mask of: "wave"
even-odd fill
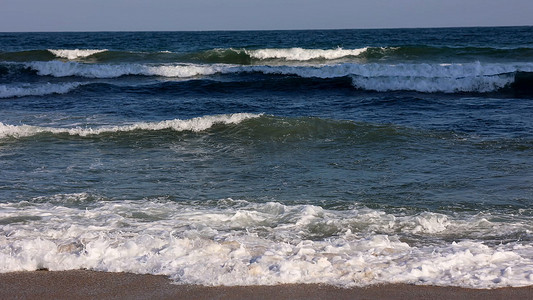
[[[303,67],[285,66],[281,67],[265,66],[252,66],[248,70],[269,74],[297,75],[301,77],[332,78],[350,76],[353,80],[354,87],[365,90],[382,91],[408,90],[422,92],[441,92],[445,93],[464,92],[470,92],[483,93],[496,91],[513,83],[517,72],[533,72],[533,63],[519,64],[483,64],[478,63],[454,64],[398,64],[394,65],[384,64],[351,64],[327,65],[316,67]]]
[[[341,48],[333,49],[276,48],[254,49],[248,49],[222,48],[190,53],[177,53],[169,51],[146,52],[124,51],[112,51],[105,49],[62,49],[34,50],[5,53],[0,53],[0,60],[31,61],[52,60],[56,58],[61,58],[71,60],[82,60],[90,57],[92,61],[112,61],[116,60],[123,61],[147,61],[151,60],[173,62],[187,62],[194,61],[203,62],[238,63],[247,64],[254,60],[272,60],[276,59],[288,61],[331,60],[339,59],[345,57],[356,57],[367,51],[368,48],[352,49],[345,49]]]
[[[332,60],[352,56],[356,57],[367,51],[368,48],[354,49],[344,49],[340,48],[327,50],[319,49],[287,48],[289,49],[269,49],[247,50],[242,50],[252,58],[261,60],[272,59],[278,59],[300,61],[305,61],[317,59],[321,59]]]
[[[298,66],[284,65],[248,65],[210,64],[133,64],[129,63],[115,64],[105,64],[53,61],[36,61],[27,63],[4,63],[0,65],[0,76],[13,81],[28,81],[27,77],[36,76],[97,78],[107,79],[125,76],[153,76],[167,78],[193,79],[197,78],[208,79],[212,78],[216,80],[219,76],[232,76],[228,82],[246,82],[251,81],[246,76],[256,74],[267,76],[253,78],[257,82],[264,82],[269,80],[294,82],[294,78],[307,79],[316,82],[318,86],[334,88],[345,87],[346,80],[350,80],[355,89],[373,91],[412,91],[430,93],[456,93],[460,92],[473,93],[509,92],[527,95],[533,93],[530,87],[533,82],[533,63],[483,63],[479,62],[443,64],[437,63],[398,64],[370,63],[360,64],[354,63],[302,65]],[[334,85],[330,79],[339,79]],[[321,79],[325,80],[323,84],[319,84]]]
[[[228,70],[228,66],[216,65],[172,64],[168,65],[134,64],[86,64],[74,62],[69,62],[52,61],[48,62],[35,62],[27,63],[26,66],[36,71],[40,75],[48,75],[56,77],[63,77],[74,76],[90,78],[115,78],[128,75],[156,76],[184,78],[202,75],[211,75]]]
[[[353,76],[353,86],[359,89],[383,92],[388,91],[397,91],[401,90],[431,93],[438,92],[447,93],[470,92],[484,93],[496,91],[508,86],[514,82],[515,74],[502,74],[504,75],[486,76],[469,76],[461,78],[451,78],[435,77],[431,78],[425,77],[396,77],[392,76],[384,77],[375,77]]]
[[[77,127],[48,127],[25,125],[13,125],[0,123],[0,139],[18,139],[37,136],[49,137],[51,135],[59,139],[69,139],[73,136],[83,138],[89,138],[96,141],[102,139],[107,140],[111,138],[119,140],[137,141],[139,146],[143,145],[142,141],[148,141],[154,138],[164,141],[174,141],[178,133],[193,132],[229,143],[236,143],[240,145],[270,145],[274,143],[278,145],[325,141],[324,148],[333,147],[338,148],[366,145],[375,146],[396,145],[408,143],[414,139],[421,140],[456,140],[461,138],[451,132],[437,132],[410,128],[392,125],[382,125],[357,122],[346,120],[336,120],[313,117],[281,117],[261,114],[241,113],[226,115],[211,115],[187,119],[175,119],[156,122],[139,122],[131,124],[109,126]],[[195,136],[187,137],[187,141],[197,141]],[[522,146],[529,147],[528,143],[522,142]],[[182,134],[178,137],[184,138]]]
[[[19,62],[46,61],[61,59],[96,62],[105,62],[112,63],[119,62],[144,63],[148,62],[171,63],[215,63],[238,64],[246,65],[251,64],[273,62],[324,62],[338,60],[352,62],[435,62],[479,60],[489,62],[533,61],[533,48],[524,47],[520,48],[461,47],[441,47],[418,45],[407,45],[405,46],[386,46],[382,47],[370,46],[355,48],[348,48],[318,49],[297,47],[291,48],[222,48],[210,49],[192,52],[152,51],[147,52],[99,49],[64,49],[30,50],[7,52],[0,52],[0,61],[15,61]]]
[[[149,145],[154,138],[164,143],[168,141],[173,142],[178,138],[184,143],[201,141],[206,135],[225,144],[248,145],[292,145],[304,143],[321,144],[323,149],[332,147],[338,150],[364,146],[369,148],[394,146],[410,144],[414,141],[431,144],[444,142],[461,143],[467,142],[475,148],[521,151],[533,149],[533,140],[526,138],[507,138],[490,140],[457,132],[419,129],[389,124],[385,125],[314,117],[284,117],[253,113],[236,113],[223,115],[209,115],[188,119],[174,119],[155,122],[140,122],[110,126],[88,126],[52,127],[25,125],[11,125],[0,122],[0,140],[21,139],[28,137],[45,138],[52,136],[60,140],[69,140],[73,137],[95,141],[121,140],[130,142],[134,141],[137,146]],[[191,132],[198,133],[192,136],[183,135]],[[142,141],[148,141],[147,145]]]
[[[76,89],[77,88],[82,85],[84,85],[87,83],[72,82],[74,83],[63,83],[55,84],[51,83],[37,84],[22,84],[0,85],[0,98],[9,98],[31,96],[41,96],[53,94],[64,94]]]
[[[297,47],[293,48],[271,48],[251,49],[225,48],[209,50],[193,53],[189,53],[183,56],[194,61],[203,62],[233,63],[240,64],[249,64],[268,61],[303,62],[309,61],[318,62],[326,62],[332,60],[336,60],[360,62],[427,62],[466,61],[479,60],[489,62],[529,61],[533,61],[533,48],[501,48],[479,47],[436,47],[419,45],[411,46],[392,46],[374,47],[370,46],[350,49],[340,47],[333,49],[314,49]]]
[[[128,125],[92,128],[83,128],[79,127],[73,128],[59,128],[45,127],[26,125],[8,125],[0,122],[0,138],[12,137],[17,138],[26,137],[44,133],[74,135],[83,137],[108,133],[139,131],[151,131],[166,130],[199,132],[208,129],[217,124],[236,124],[248,119],[256,118],[261,116],[261,114],[235,113],[237,114],[204,116],[186,120],[176,119],[157,122],[140,122]]]
[[[461,60],[485,60],[489,62],[498,61],[533,61],[533,48],[509,48],[511,49],[480,47],[442,47],[420,46],[410,46],[366,47],[349,49],[341,48],[331,49],[287,48],[240,49],[230,48],[223,48],[188,54],[186,57],[201,62],[237,63],[242,64],[248,64],[273,60],[304,62],[311,61],[345,60],[359,62],[387,61],[394,62],[413,62],[420,61],[431,62]]]
[[[218,74],[260,73],[268,75],[291,75],[306,78],[329,78],[352,77],[354,87],[359,89],[379,91],[407,90],[423,92],[442,92],[446,93],[461,92],[472,92],[483,93],[496,91],[510,85],[514,82],[516,73],[533,73],[533,63],[483,64],[479,62],[474,63],[454,64],[357,64],[349,63],[330,65],[298,66],[244,66],[217,64],[213,65],[187,64],[167,64],[163,65],[147,64],[86,64],[74,62],[54,62],[37,62],[27,63],[26,66],[34,70],[40,75],[47,75],[58,77],[75,76],[93,78],[114,78],[129,75],[155,76],[185,78]]]
[[[194,53],[183,54],[183,58],[193,61],[204,62],[230,63],[237,64],[251,64],[256,62],[269,61],[299,62],[314,61],[320,61],[337,60],[343,58],[355,58],[364,54],[370,48],[346,49],[341,48],[331,49],[308,49],[297,47],[293,48],[275,48],[249,49],[223,48],[203,51]]]
[[[69,59],[70,60],[78,59],[79,58],[83,58],[99,53],[107,51],[107,49],[98,50],[90,49],[75,49],[71,50],[67,49],[49,49],[47,50],[56,56],[56,57]]]
[[[379,64],[375,63],[367,64],[357,64],[349,63],[330,65],[304,66],[257,66],[241,67],[240,70],[250,72],[259,72],[267,74],[273,74],[296,75],[302,77],[331,78],[349,76],[359,76],[371,78],[387,77],[410,78],[414,77],[427,78],[446,78],[459,79],[469,77],[487,77],[518,72],[533,72],[533,63],[488,64],[483,64],[479,62],[474,63],[454,64],[430,64],[426,63],[412,64]]]
[[[533,279],[530,267],[533,263],[533,247],[530,242],[532,228],[527,218],[514,219],[502,214],[451,215],[428,212],[416,213],[400,212],[392,213],[357,205],[345,210],[331,210],[313,205],[285,205],[277,202],[255,203],[242,200],[224,199],[210,203],[199,202],[183,203],[160,199],[133,201],[113,201],[82,193],[39,198],[35,201],[0,204],[4,234],[0,235],[0,272],[27,271],[45,268],[51,270],[89,269],[104,271],[165,275],[182,284],[223,285],[239,285],[307,283],[320,283],[348,287],[392,283],[456,286],[475,288],[491,288],[532,285]],[[510,241],[487,244],[485,236],[490,236],[496,240],[507,235],[525,237],[525,241]]]

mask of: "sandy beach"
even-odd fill
[[[332,286],[311,284],[301,285],[213,287],[174,284],[167,278],[162,276],[99,272],[80,270],[72,271],[49,271],[17,272],[0,274],[0,299],[7,299],[485,299],[530,299],[533,295],[533,286],[517,288],[483,289],[467,289],[463,288],[407,285],[403,284],[375,286],[359,288],[344,289]]]

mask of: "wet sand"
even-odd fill
[[[518,288],[480,289],[470,289],[451,287],[422,286],[399,284],[346,289],[325,285],[305,284],[266,286],[210,287],[190,285],[175,285],[165,276],[143,275],[124,273],[110,273],[79,270],[54,272],[47,271],[19,272],[0,274],[0,299],[481,299],[485,300],[494,299],[533,299],[533,286]]]

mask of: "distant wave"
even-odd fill
[[[431,93],[438,92],[447,93],[470,92],[484,93],[496,91],[504,88],[514,82],[515,74],[500,74],[502,75],[484,76],[468,76],[460,78],[446,77],[428,77],[406,76],[392,76],[376,77],[352,76],[353,86],[359,89],[383,92],[388,91],[397,91],[401,90]]]
[[[18,84],[0,85],[0,98],[24,97],[25,96],[40,96],[52,94],[64,94],[69,92],[75,89],[84,83],[72,82],[74,83],[64,83],[54,84],[50,83],[38,84]]]
[[[212,75],[228,69],[228,66],[213,65],[177,64],[158,65],[146,64],[120,64],[116,65],[110,64],[87,64],[72,62],[48,61],[50,62],[31,62],[26,64],[27,67],[37,71],[39,75],[50,75],[56,77],[62,77],[75,76],[91,78],[113,78],[129,75],[160,76],[184,78],[202,75]]]
[[[95,54],[107,51],[107,49],[101,49],[103,50],[95,49],[71,49],[73,50],[65,49],[49,49],[47,50],[56,56],[56,57],[65,58],[71,60],[87,57]]]
[[[99,49],[51,49],[45,50],[37,49],[9,52],[0,52],[0,61],[16,61],[20,62],[41,61],[47,61],[61,59],[107,63],[125,62],[136,63],[156,62],[163,63],[210,63],[243,64],[290,62],[325,62],[337,60],[352,62],[423,62],[438,62],[464,60],[468,61],[477,60],[490,62],[513,61],[533,61],[533,48],[524,47],[518,48],[464,47],[440,47],[420,45],[410,45],[408,46],[395,46],[383,47],[369,46],[354,48],[347,48],[319,49],[296,47],[290,48],[260,48],[256,49],[244,48],[219,48],[202,50],[191,52],[175,52],[166,50],[154,51],[130,51]]]
[[[514,82],[516,73],[521,72],[529,73],[533,72],[533,63],[501,63],[483,64],[479,62],[459,64],[430,64],[426,63],[410,64],[359,64],[349,63],[329,65],[297,66],[290,66],[286,65],[276,66],[263,65],[259,66],[251,66],[216,64],[88,64],[73,62],[66,62],[53,61],[49,62],[28,62],[26,66],[36,71],[40,75],[47,75],[58,77],[75,76],[93,78],[114,78],[129,75],[156,76],[186,78],[219,74],[258,73],[270,75],[287,75],[298,76],[302,78],[330,78],[351,77],[355,88],[367,90],[382,91],[405,90],[424,92],[442,92],[446,93],[463,92],[475,92],[482,93],[496,91],[510,85]]]
[[[268,59],[279,59],[299,61],[306,61],[314,59],[328,59],[326,60],[337,59],[349,56],[357,56],[365,52],[369,48],[353,49],[344,49],[340,48],[327,50],[319,49],[287,48],[289,49],[268,49],[248,50],[244,50],[250,57],[261,60]]]
[[[104,133],[127,132],[138,130],[152,131],[168,129],[178,131],[188,131],[199,132],[210,128],[216,124],[236,124],[248,119],[260,117],[261,114],[238,113],[227,115],[215,115],[199,117],[186,120],[176,119],[157,122],[140,122],[129,125],[113,126],[109,127],[87,128],[75,127],[77,128],[61,128],[45,127],[25,125],[8,125],[0,122],[0,138],[13,137],[18,138],[31,136],[42,133],[63,134],[82,136],[98,135]]]
[[[460,59],[496,61],[514,59],[521,61],[533,61],[533,48],[512,48],[508,49],[502,48],[468,47],[442,47],[420,46],[414,46],[365,47],[349,49],[345,48],[323,49],[314,49],[297,47],[291,48],[262,48],[258,49],[236,48],[221,48],[189,53],[173,53],[173,55],[151,55],[147,53],[145,57],[170,59],[179,61],[183,60],[191,62],[242,64],[267,63],[271,61],[298,62],[325,62],[335,60],[362,62],[395,61],[411,62],[422,61],[436,61],[440,62]]]
[[[423,92],[441,92],[445,93],[466,92],[486,93],[499,90],[513,83],[517,72],[533,73],[533,63],[486,64],[476,63],[452,64],[430,64],[426,63],[410,64],[356,64],[350,63],[331,65],[309,66],[252,66],[242,69],[249,72],[257,72],[268,74],[294,75],[305,78],[336,78],[348,76],[352,78],[354,87],[362,90],[384,91],[405,90]]]

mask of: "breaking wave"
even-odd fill
[[[139,64],[121,64],[117,65],[107,64],[86,64],[74,62],[69,62],[52,61],[48,62],[35,62],[27,63],[26,66],[37,71],[39,75],[48,75],[56,77],[60,77],[75,76],[91,78],[115,78],[128,75],[159,76],[184,78],[202,75],[212,75],[227,69],[227,66],[217,65],[203,65],[183,64],[161,65]]]
[[[339,48],[326,50],[320,49],[287,48],[289,49],[269,49],[247,50],[242,50],[252,58],[261,60],[272,59],[279,59],[297,61],[306,61],[316,59],[332,60],[352,56],[358,56],[365,52],[369,48],[353,49],[345,49]]]
[[[93,78],[114,78],[129,75],[156,76],[186,78],[219,74],[260,73],[268,75],[291,75],[306,78],[329,78],[352,77],[354,87],[359,89],[379,91],[407,90],[423,92],[442,92],[446,93],[461,92],[473,92],[482,93],[496,91],[512,84],[515,80],[516,73],[533,73],[533,63],[485,64],[480,63],[448,64],[357,64],[349,63],[330,65],[300,66],[246,66],[215,64],[167,64],[163,65],[149,64],[86,64],[74,62],[65,62],[53,61],[51,62],[37,62],[27,63],[26,66],[36,71],[40,75],[47,75],[58,77],[75,76]]]
[[[210,128],[216,124],[236,124],[248,119],[260,117],[261,114],[238,113],[227,115],[215,115],[199,117],[186,120],[176,119],[157,122],[140,122],[129,125],[93,128],[83,128],[79,127],[73,128],[59,128],[45,127],[26,125],[8,125],[0,122],[0,138],[13,137],[18,138],[31,136],[42,133],[63,134],[82,136],[98,135],[104,133],[127,132],[139,130],[152,131],[163,130],[168,129],[176,131],[186,131],[199,132]]]
[[[67,49],[49,49],[47,50],[56,56],[56,57],[69,59],[70,60],[74,60],[79,58],[83,58],[94,55],[95,54],[107,51],[107,49],[100,50],[88,49],[75,49],[71,50]]]
[[[490,62],[517,60],[525,62],[533,60],[533,48],[524,47],[520,48],[461,47],[440,47],[420,45],[380,47],[370,46],[356,48],[346,48],[318,49],[297,47],[289,48],[219,48],[203,50],[192,52],[154,51],[130,51],[99,49],[65,49],[29,50],[9,52],[0,52],[0,61],[11,61],[28,62],[38,60],[46,61],[60,59],[99,62],[141,62],[154,61],[164,63],[184,63],[189,62],[204,63],[250,64],[274,61],[280,62],[325,62],[335,60],[339,60],[355,62],[406,62],[423,61],[427,62],[466,61],[479,60]]]

